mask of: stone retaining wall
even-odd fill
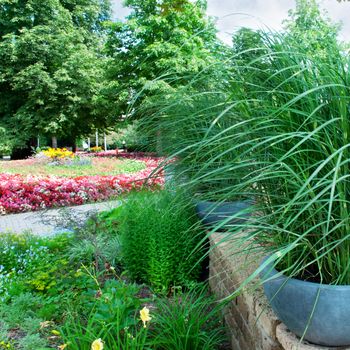
[[[317,350],[336,349],[349,350],[350,348],[331,348],[313,345],[309,343],[305,342],[300,343],[299,339],[287,329],[285,325],[281,323],[268,305],[261,287],[245,289],[237,298],[229,302],[223,311],[225,320],[230,334],[232,347],[233,350]],[[211,243],[212,247],[210,255],[210,286],[215,296],[221,300],[232,294],[238,286],[249,274],[255,270],[261,260],[261,257],[249,257],[249,264],[245,257],[232,254],[232,250],[229,242],[217,244],[222,239],[222,234],[217,233],[211,236]]]

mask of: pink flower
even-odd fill
[[[73,178],[69,178],[53,176],[44,176],[9,174],[0,174],[0,215],[10,213],[39,210],[45,208],[64,206],[79,205],[89,202],[93,202],[107,200],[134,189],[136,190],[145,189],[153,190],[162,187],[164,183],[163,171],[155,172],[163,159],[152,157],[144,157],[136,154],[135,159],[142,161],[146,164],[146,169],[135,173],[103,176],[82,176]],[[115,151],[111,151],[114,155],[116,156]]]

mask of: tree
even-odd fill
[[[69,136],[73,139],[80,135],[88,134],[93,128],[106,126],[106,119],[99,113],[96,103],[103,78],[103,59],[98,52],[103,28],[102,22],[108,15],[108,0],[48,0],[44,2],[37,0],[0,0],[0,91],[0,123],[8,130],[18,146],[23,146],[32,138],[39,134],[57,136]]]
[[[2,157],[4,155],[8,155],[11,153],[12,149],[13,146],[11,141],[8,137],[8,135],[7,131],[3,128],[0,127],[0,157]]]
[[[243,27],[236,32],[232,37],[233,45],[232,50],[233,56],[231,68],[234,75],[239,75],[242,80],[244,76],[248,76],[250,71],[252,76],[249,78],[254,80],[252,81],[258,82],[260,79],[261,72],[266,68],[266,64],[263,64],[263,62],[255,62],[262,56],[266,54],[266,50],[264,46],[263,37],[262,33],[259,31],[255,31],[249,28]],[[253,70],[249,69],[253,61],[255,69]]]
[[[296,9],[289,12],[289,19],[285,21],[286,40],[294,42],[312,57],[316,56],[320,59],[327,59],[332,58],[332,53],[339,52],[340,47],[337,39],[340,28],[340,24],[334,24],[328,15],[326,11],[321,11],[316,1],[317,0],[296,0]]]
[[[206,7],[205,1],[198,1],[194,3],[188,0],[128,0],[124,2],[132,11],[125,22],[118,22],[111,25],[106,46],[106,52],[111,58],[107,71],[107,76],[110,82],[105,90],[106,95],[113,103],[111,107],[114,114],[119,115],[126,114],[131,100],[143,89],[144,96],[149,96],[160,90],[170,90],[187,82],[193,75],[210,66],[213,62],[213,56],[212,51],[218,51],[219,44],[216,35],[216,30],[211,20],[207,18],[205,13]]]

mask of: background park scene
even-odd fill
[[[253,2],[204,0],[0,0],[0,350],[104,350],[293,350],[350,349],[350,94],[348,1],[326,1],[306,0]],[[251,23],[260,14],[267,16]]]

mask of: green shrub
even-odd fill
[[[30,334],[21,339],[19,342],[20,349],[27,350],[49,350],[49,347],[47,346],[47,342],[45,339],[41,338],[39,334]]]
[[[153,193],[135,193],[129,196],[127,200],[122,206],[120,214],[120,228],[123,260],[126,268],[132,278],[138,281],[149,283],[156,291],[167,291],[172,285],[183,285],[198,278],[200,268],[197,263],[202,251],[193,252],[202,237],[202,232],[199,227],[192,208],[188,204],[190,200],[186,196],[166,191]]]
[[[71,261],[88,265],[93,261],[96,269],[102,271],[106,269],[106,266],[111,266],[120,272],[121,264],[120,239],[117,231],[119,219],[118,215],[119,207],[107,212],[103,212],[96,215],[91,215],[85,226],[78,223],[73,225],[76,227],[75,232],[76,239],[73,241],[68,250],[69,256]]]
[[[181,293],[170,299],[166,298],[162,298],[157,301],[157,311],[153,318],[154,325],[151,329],[150,335],[153,339],[154,349],[181,350],[213,350],[218,348],[224,339],[224,332],[223,325],[219,321],[221,317],[219,304],[214,305],[214,299],[208,295],[206,288],[200,287],[196,287],[183,294]]]
[[[58,274],[62,274],[62,266],[67,265],[68,261],[64,256],[69,239],[68,237],[64,235],[51,238],[40,238],[29,235],[0,234],[0,250],[2,254],[0,258],[0,299],[4,301],[29,290],[34,290],[46,292],[57,284],[56,282]]]
[[[5,155],[10,155],[12,151],[13,147],[13,142],[9,139],[8,134],[8,133],[5,128],[0,127],[0,155],[1,157]]]
[[[87,295],[89,303],[85,305],[86,316],[78,313],[74,309],[69,311],[61,332],[64,343],[69,344],[69,349],[76,350],[90,350],[92,342],[97,339],[101,338],[107,349],[142,350],[146,337],[147,330],[143,329],[142,324],[138,316],[143,300],[138,297],[139,287],[133,284],[127,284],[121,281],[110,280],[101,288],[99,294]]]

